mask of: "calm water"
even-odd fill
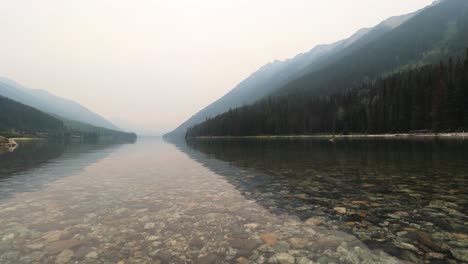
[[[16,152],[0,154],[0,263],[292,263],[461,263],[468,261],[468,141],[457,141],[361,140],[332,142],[312,140],[221,140],[169,143],[159,139],[142,139],[135,144],[121,145],[65,145],[44,143],[23,145]]]

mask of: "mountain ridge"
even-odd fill
[[[103,117],[84,106],[72,100],[55,95],[47,91],[39,89],[30,89],[14,81],[4,77],[0,77],[0,94],[6,97],[24,104],[33,107],[46,113],[61,117],[65,119],[79,121],[93,125],[115,130],[120,130],[120,129]]]
[[[407,14],[391,17],[372,27],[366,28],[361,28],[349,37],[329,44],[319,44],[306,52],[298,54],[288,59],[282,61],[276,60],[266,64],[243,80],[231,90],[221,97],[193,115],[171,132],[167,133],[166,136],[183,136],[187,128],[231,109],[244,105],[250,104],[274,92],[295,79],[324,67],[351,53],[355,50],[369,43],[408,21],[426,7],[417,11]]]

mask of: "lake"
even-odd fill
[[[227,139],[168,142],[158,138],[143,138],[132,144],[80,144],[65,145],[42,141],[20,145],[15,152],[0,154],[0,263],[285,263],[468,263],[468,140],[338,140],[334,142],[312,139]]]

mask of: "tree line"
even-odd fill
[[[34,108],[17,102],[6,97],[0,96],[0,131],[6,131],[13,130],[31,133],[32,132],[52,132],[63,131],[65,128],[63,122],[60,120]]]
[[[8,137],[41,137],[57,139],[62,139],[66,141],[76,138],[80,138],[84,141],[89,142],[97,141],[102,139],[109,140],[135,141],[137,136],[133,133],[128,133],[95,126],[75,121],[62,119],[43,112],[30,106],[20,103],[0,95],[0,135]]]
[[[188,129],[187,137],[206,136],[240,136],[263,135],[283,135],[329,133],[338,133],[342,134],[355,133],[365,134],[382,133],[404,133],[413,131],[450,132],[468,130],[468,50],[464,58],[450,58],[445,62],[416,67],[373,80],[365,81],[352,85],[348,88],[330,92],[321,96],[310,96],[290,95],[269,97],[254,104],[233,109]]]

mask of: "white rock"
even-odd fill
[[[268,263],[272,263],[287,264],[295,264],[295,258],[289,254],[287,253],[278,253],[271,257],[268,261]]]
[[[86,256],[86,258],[93,259],[97,259],[98,257],[98,253],[96,251],[93,251],[89,252]]]
[[[144,226],[144,229],[148,230],[149,229],[154,229],[156,225],[156,224],[152,222],[148,223],[147,222]]]

